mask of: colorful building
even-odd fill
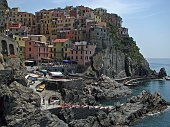
[[[60,61],[68,58],[68,53],[69,53],[67,49],[70,47],[71,47],[71,41],[68,39],[56,39],[53,41],[54,49],[54,56],[57,61]]]
[[[69,56],[70,60],[77,61],[77,63],[81,65],[85,65],[86,63],[90,62],[90,57],[94,54],[96,46],[97,45],[92,45],[87,43],[89,42],[83,41],[79,42],[75,42],[75,43],[72,48],[67,49],[69,50],[68,53],[69,51],[68,58]]]
[[[28,37],[22,37],[17,35],[13,35],[13,37],[15,41],[18,45],[18,53],[19,59],[20,57],[23,61],[25,58],[25,41],[29,40],[28,39]]]
[[[9,25],[8,26],[5,32],[6,35],[14,35],[23,36],[27,36],[30,30],[30,28],[25,26],[21,26],[23,25],[21,23],[11,22],[7,24]]]
[[[47,42],[47,40],[46,36],[42,35],[29,35],[27,36],[29,40],[31,40],[43,42]]]
[[[52,45],[48,45],[48,59],[53,60],[54,60],[54,46]]]
[[[31,60],[29,59],[34,60],[38,63],[36,64],[38,64],[43,60],[48,58],[48,45],[44,42],[37,41],[31,40],[29,40],[25,42],[25,56],[26,60]]]

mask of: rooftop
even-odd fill
[[[70,39],[56,39],[52,42],[57,43],[63,43],[69,40]]]

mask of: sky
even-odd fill
[[[129,35],[134,38],[137,44],[140,49],[140,51],[144,56],[146,58],[170,58],[170,5],[170,0],[7,0],[9,5],[9,7],[19,7],[21,11],[25,11],[33,13],[42,9],[50,9],[60,7],[70,6],[71,5],[76,6],[83,5],[88,7],[95,8],[101,7],[108,10],[109,13],[115,13],[122,17],[123,21],[123,27],[125,27],[129,29]]]

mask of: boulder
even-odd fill
[[[67,108],[63,109],[62,109],[59,114],[60,115],[58,115],[60,119],[64,120],[64,122],[68,123],[74,120],[74,113],[71,109]]]
[[[159,72],[159,78],[162,78],[167,76],[167,74],[165,68],[161,68]]]

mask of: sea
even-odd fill
[[[170,81],[164,80],[149,80],[147,81],[139,82],[137,87],[131,87],[133,94],[136,95],[140,93],[143,89],[151,92],[152,93],[159,91],[161,94],[162,98],[169,102],[170,102]],[[133,123],[132,127],[170,127],[170,107],[168,107],[165,111],[154,114],[150,114],[149,116],[145,117],[144,118],[139,120],[134,123]],[[156,70],[158,73],[160,69],[162,67],[164,67],[165,68],[168,75],[170,75],[170,59],[158,58],[151,58],[147,59],[150,65],[150,68]]]
[[[148,91],[152,93],[156,92],[160,92],[163,99],[164,99],[169,102],[170,102],[170,80],[147,80],[145,81],[140,82],[136,83],[139,85],[129,87],[132,91],[132,96],[137,95],[138,95],[144,90]],[[140,119],[132,124],[131,127],[170,127],[170,107],[168,107],[165,111],[154,114],[150,114],[147,116],[141,119]],[[150,66],[150,68],[159,72],[160,68],[164,67],[165,68],[168,75],[170,75],[170,59],[150,58],[146,60],[149,62]],[[106,105],[112,105],[116,103],[118,101],[122,103],[127,101],[128,98],[130,98],[131,97],[126,97],[124,98],[120,98],[112,100],[102,102],[101,104]]]

